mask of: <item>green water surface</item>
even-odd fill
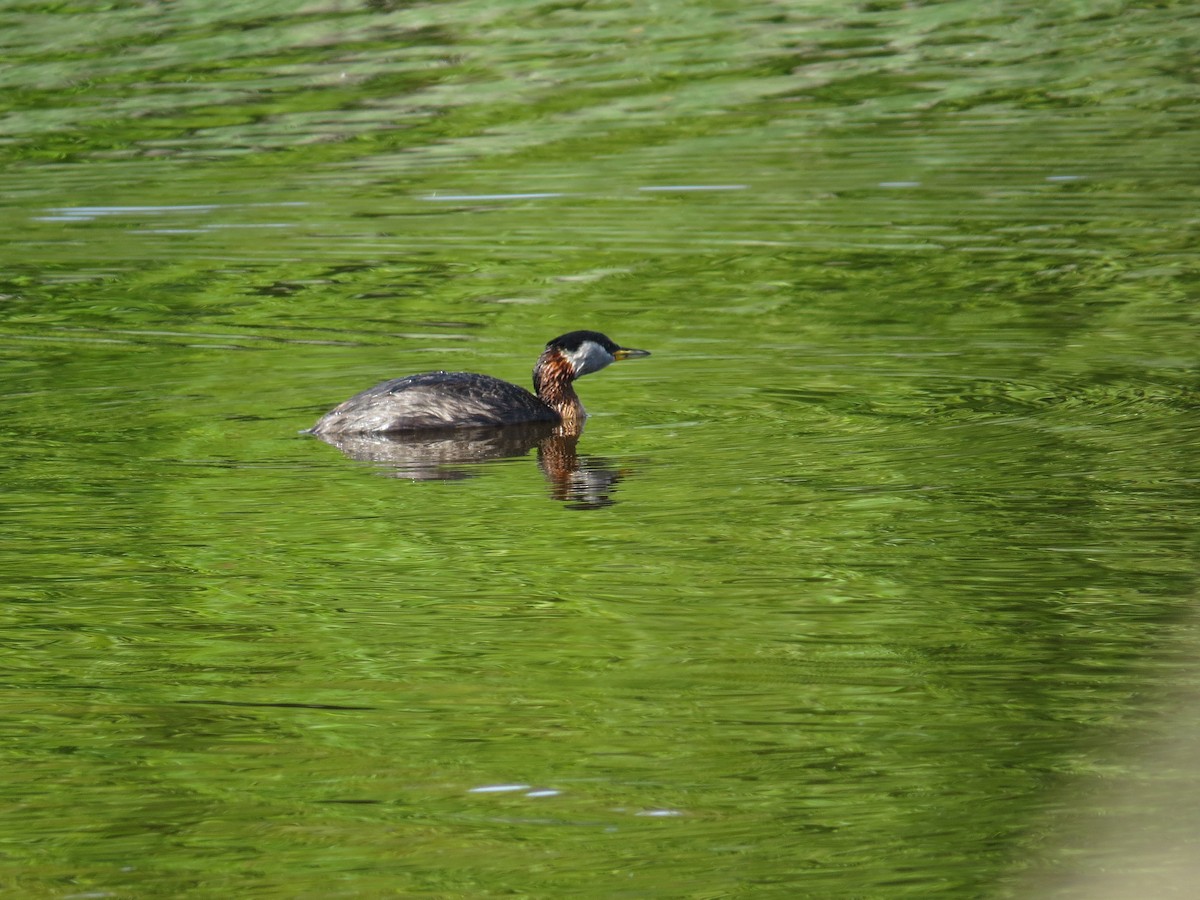
[[[1197,721],[1171,698],[1198,681],[1197,636],[1197,126],[1194,3],[780,3],[182,2],[18,3],[0,8],[0,440],[0,588],[3,654],[0,888],[27,897],[1024,897],[1027,869],[1087,863],[1087,837],[1059,838],[1059,819],[1089,804],[1148,747]],[[587,378],[578,389],[593,418],[566,463],[547,452],[429,466],[355,457],[300,433],[331,405],[386,377],[444,368],[487,372],[522,384],[547,339],[583,327],[654,354]]]

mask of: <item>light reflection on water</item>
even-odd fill
[[[0,281],[0,358],[10,681],[3,711],[22,778],[9,785],[2,834],[20,870],[16,892],[225,893],[463,894],[950,896],[986,894],[1040,853],[1043,816],[1130,734],[1169,732],[1170,715],[1144,722],[1142,698],[1193,679],[1194,654],[1167,654],[1194,595],[1195,357],[1189,287],[1192,148],[1175,11],[1129,8],[1108,16],[1021,8],[980,20],[976,4],[861,9],[511,8],[445,4],[306,12],[202,8],[43,11],[10,27],[2,232],[11,260]],[[644,368],[580,385],[593,418],[575,447],[329,447],[297,433],[348,393],[391,376],[452,367],[521,382],[546,338],[580,326],[608,331],[655,352]],[[1154,67],[1136,66],[1140,46],[1157,47]]]

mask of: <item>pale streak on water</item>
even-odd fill
[[[0,826],[20,890],[141,896],[383,894],[890,896],[1002,896],[1021,868],[1051,854],[1040,834],[1055,832],[1087,886],[1108,833],[1058,820],[1055,810],[1085,808],[1093,770],[1133,778],[1121,808],[1178,824],[1187,790],[1139,791],[1136,780],[1179,740],[1197,660],[1185,623],[1195,600],[1195,348],[1188,239],[1197,203],[1186,34],[1176,9],[1048,10],[1029,3],[980,19],[977,4],[725,8],[671,3],[625,9],[376,4],[303,14],[267,2],[251,9],[182,4],[89,10],[34,5],[0,34],[6,107],[0,234],[10,252],[0,283],[5,634],[12,663],[3,709],[15,768]],[[655,356],[587,377],[578,388],[593,416],[577,446],[550,442],[497,458],[360,460],[296,432],[349,393],[394,375],[456,367],[521,382],[548,337],[591,326]]]

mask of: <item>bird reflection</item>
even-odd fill
[[[384,434],[315,434],[319,439],[335,447],[350,459],[375,464],[386,469],[390,477],[406,478],[416,481],[469,479],[485,473],[477,464],[496,460],[523,457],[536,447],[538,466],[549,484],[551,497],[575,509],[596,509],[610,506],[615,502],[610,495],[628,471],[616,467],[611,461],[577,453],[583,427],[570,427],[550,422],[533,422],[508,426],[415,431]]]

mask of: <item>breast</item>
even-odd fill
[[[316,434],[384,433],[423,429],[489,426],[541,421],[558,421],[558,414],[527,390],[496,378],[469,373],[433,372],[390,380],[356,394],[323,416],[310,430]]]

